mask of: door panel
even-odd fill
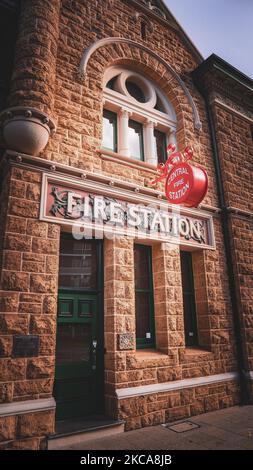
[[[91,324],[89,323],[80,324],[76,323],[59,323],[58,327],[57,338],[57,366],[83,362],[89,362],[90,358],[90,345],[92,340],[91,333]]]
[[[101,257],[102,245],[94,241],[76,240],[70,235],[63,234],[61,240],[59,283],[60,287],[58,295],[58,318],[56,348],[56,363],[54,393],[56,400],[56,419],[63,419],[79,417],[100,412],[99,408],[102,404],[103,364],[103,351],[101,317],[98,313],[101,309],[102,299],[102,262]]]
[[[83,413],[95,413],[96,384],[97,366],[94,351],[93,343],[98,341],[96,330],[97,322],[97,297],[90,295],[74,294],[72,295],[59,293],[58,323],[56,353],[56,362],[55,393],[57,404],[57,418],[62,419],[69,417],[76,417]]]

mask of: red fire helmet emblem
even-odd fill
[[[165,187],[165,194],[169,203],[174,204],[183,205],[187,207],[197,207],[205,196],[208,188],[208,177],[206,171],[200,166],[194,166],[188,163],[188,160],[192,159],[193,153],[193,149],[187,146],[183,152],[175,152],[175,144],[169,144],[167,148],[168,159],[165,164],[158,165],[157,170],[160,173],[158,177],[151,181],[150,184],[154,185],[158,182],[166,178]]]

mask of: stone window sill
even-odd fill
[[[211,360],[213,357],[213,353],[210,351],[201,348],[193,347],[187,347],[182,354],[181,359],[181,363],[187,363],[203,361],[207,360]]]
[[[154,358],[167,357],[167,355],[157,350],[153,349],[138,349],[140,350],[136,350],[135,355],[137,357],[142,358],[140,359],[147,358]]]
[[[132,158],[123,156],[115,152],[103,149],[101,149],[97,151],[99,154],[102,160],[105,160],[113,162],[137,169],[147,171],[153,174],[157,174],[156,167],[156,166],[145,162],[136,160]]]
[[[132,361],[136,368],[145,368],[163,366],[168,366],[172,365],[172,361],[171,357],[166,354],[154,349],[147,349],[143,350],[136,350],[133,355],[132,357]]]

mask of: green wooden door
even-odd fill
[[[99,253],[101,252],[99,245],[91,241],[87,242],[71,240],[69,236],[64,235],[61,241],[60,268],[59,282],[60,286],[58,298],[58,314],[56,348],[56,363],[54,393],[56,401],[56,419],[67,419],[80,417],[101,412],[102,394],[103,359],[102,355],[101,306],[101,293],[99,289],[99,273],[101,265]]]

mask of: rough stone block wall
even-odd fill
[[[110,415],[116,415],[115,396],[115,391],[116,385],[119,381],[124,380],[124,375],[126,367],[126,354],[125,350],[120,348],[120,335],[129,335],[129,339],[130,347],[135,349],[135,302],[134,279],[133,240],[128,238],[116,238],[111,240],[105,238],[104,247],[104,263],[105,269],[104,280],[104,304],[105,356],[105,400],[106,412]]]
[[[253,285],[252,281],[253,269],[253,262],[252,258],[253,248],[253,225],[251,215],[253,208],[252,167],[253,150],[252,127],[247,116],[247,112],[239,107],[239,110],[245,117],[238,115],[238,105],[236,108],[237,114],[233,113],[234,104],[229,102],[231,109],[225,109],[219,106],[215,106],[215,123],[217,135],[222,173],[224,183],[226,202],[229,207],[242,210],[241,216],[236,214],[235,211],[231,211],[229,219],[229,225],[231,237],[231,246],[233,254],[233,260],[237,295],[239,306],[239,310],[242,332],[245,344],[244,349],[244,354],[248,361],[248,370],[252,372],[253,366]],[[246,211],[245,216],[242,211]]]
[[[192,416],[232,406],[238,403],[239,399],[238,387],[236,383],[232,382],[191,388],[169,392],[145,395],[118,400],[119,418],[126,420],[126,430],[138,429],[142,427],[155,425],[176,420],[188,418]]]
[[[253,262],[252,258],[253,248],[253,224],[252,220],[244,220],[232,216],[230,222],[231,232],[233,235],[234,263],[236,267],[236,279],[238,296],[240,300],[241,320],[244,333],[246,356],[248,359],[248,370],[253,371]]]
[[[228,372],[237,370],[236,350],[235,341],[233,320],[232,316],[231,305],[228,282],[228,272],[226,262],[226,258],[224,250],[224,244],[221,224],[218,218],[214,218],[214,222],[216,242],[216,250],[212,251],[208,250],[204,252],[206,279],[208,310],[210,329],[210,336],[211,350],[214,356],[217,371],[224,371]]]
[[[125,239],[105,240],[105,342],[106,352],[105,356],[106,408],[109,415],[124,417],[121,413],[117,416],[117,405],[120,411],[122,400],[117,401],[115,397],[115,389],[121,389],[131,387],[136,387],[192,378],[225,373],[237,370],[236,358],[231,310],[227,290],[227,278],[224,255],[221,240],[217,237],[217,251],[206,251],[203,255],[205,268],[204,273],[207,283],[206,293],[208,306],[207,323],[206,325],[206,312],[198,312],[200,327],[204,316],[204,325],[208,332],[208,342],[203,346],[202,350],[185,348],[180,262],[180,256],[178,247],[171,247],[163,250],[160,244],[154,244],[152,252],[155,299],[156,351],[136,350],[134,342],[130,350],[121,350],[118,341],[119,334],[130,333],[135,337],[134,271],[133,266],[133,241]],[[222,401],[210,399],[213,409],[220,409],[222,403],[232,404],[237,402],[238,398],[226,397],[226,388],[222,387]],[[185,403],[181,401],[181,396],[179,391],[175,412],[170,414],[176,419],[178,410],[180,419],[180,407],[185,408]],[[187,410],[188,416],[193,413],[195,408],[188,406]],[[127,425],[127,429],[135,426],[131,418]],[[165,414],[160,412],[156,418],[161,423],[161,414],[165,420]],[[146,421],[139,416],[137,422],[142,424]],[[216,222],[217,234],[220,230],[218,219]],[[157,395],[153,394],[154,408]],[[209,395],[209,386],[203,388]],[[204,404],[199,412],[205,412]],[[128,398],[131,409],[132,398]],[[238,388],[235,382],[233,387]]]
[[[148,41],[142,40],[140,26],[133,22],[134,8],[122,1],[114,1],[114,12],[108,10],[108,2],[100,2],[90,3],[63,1],[61,8],[57,66],[55,113],[58,117],[58,129],[54,138],[50,142],[45,154],[46,158],[91,171],[101,171],[120,179],[137,183],[139,185],[147,185],[151,177],[150,173],[142,169],[130,169],[125,165],[103,160],[98,152],[101,146],[102,122],[103,75],[107,67],[116,64],[132,65],[143,72],[161,86],[175,108],[178,120],[178,131],[177,136],[179,148],[183,149],[189,143],[193,145],[195,150],[194,160],[202,164],[207,168],[209,179],[209,190],[205,202],[216,205],[217,199],[212,152],[204,102],[192,84],[188,74],[197,64],[175,31],[164,27],[154,20],[154,30]],[[232,326],[227,277],[220,225],[217,220],[215,231],[218,253],[205,253],[205,262],[208,263],[206,277],[208,288],[207,292],[210,330],[206,332],[205,344],[211,350],[213,355],[205,374],[223,372],[232,369],[235,365]],[[109,45],[96,51],[89,61],[86,77],[80,79],[77,74],[80,59],[85,48],[102,37],[111,36],[121,36],[122,21],[126,32],[125,36],[141,44],[147,45],[163,58],[183,76],[192,94],[199,111],[203,126],[202,132],[195,132],[193,125],[192,111],[186,98],[181,89],[163,65],[147,53],[134,46]],[[151,383],[158,381],[156,371],[148,372],[132,371],[131,360],[131,353],[116,351],[109,357],[109,351],[107,347],[106,365],[107,371],[118,369],[118,376],[113,372],[106,372],[106,383],[119,387]],[[182,377],[182,368],[179,364],[178,343],[173,353],[173,345],[176,341],[174,330],[167,339],[166,347],[173,356],[166,360],[172,369],[177,364],[177,377]],[[177,324],[178,332],[177,338],[184,347],[182,307],[181,303]],[[105,342],[115,346],[117,342],[115,332],[109,331],[105,320]],[[184,375],[188,377],[191,373],[197,376],[203,373],[204,368],[195,365],[184,370]],[[134,298],[125,308],[134,317]],[[105,295],[105,312],[107,312],[109,301]],[[171,286],[167,279],[168,295],[172,292]],[[221,310],[223,315],[223,324],[218,322]],[[158,326],[157,335],[159,347],[163,348],[160,341]],[[172,329],[175,319],[169,319]],[[90,28],[87,27],[87,18],[90,18]],[[168,371],[164,375],[169,377],[172,372]],[[121,297],[118,302],[126,304]],[[107,257],[105,253],[105,267],[107,264]],[[212,339],[209,338],[212,326]],[[113,263],[110,256],[109,266]],[[222,325],[222,333],[218,332]]]
[[[214,106],[214,110],[216,130],[216,134],[218,142],[221,168],[227,206],[249,211],[253,212],[252,166],[253,147],[252,132],[252,126],[248,120],[235,114],[231,110],[225,109],[219,106]],[[238,109],[246,114],[245,110]]]
[[[59,226],[38,221],[41,186],[41,173],[34,171],[26,170],[13,166],[10,170],[9,183],[9,198],[5,202],[7,209],[7,214],[3,244],[3,260],[0,284],[0,375],[1,379],[0,394],[0,400],[1,404],[51,397],[53,388],[54,375],[58,274],[59,234],[60,230]],[[39,436],[43,436],[41,421],[41,416],[51,416],[47,425],[50,434],[54,428],[53,421],[54,411],[45,413],[22,415],[13,426],[13,431],[7,436],[9,441],[15,438],[20,439],[32,435],[39,446]],[[13,335],[30,335],[39,335],[39,357],[13,358]],[[31,422],[30,435],[25,425],[21,424],[26,420]],[[7,448],[12,447],[12,443],[8,441]],[[0,439],[6,439],[4,432]],[[39,433],[35,433],[37,424]],[[8,423],[14,420],[14,416]]]
[[[46,411],[44,412],[23,414],[4,417],[0,417],[0,450],[43,450],[47,447],[46,437],[54,432],[54,414],[50,411]]]
[[[210,204],[217,205],[217,199],[210,139],[203,100],[192,84],[189,73],[198,65],[174,30],[161,25],[159,21],[153,20],[153,32],[146,41],[142,39],[140,23],[134,21],[135,9],[130,3],[114,0],[112,10],[108,1],[82,2],[61,1],[59,36],[57,55],[54,116],[57,120],[57,133],[50,141],[44,156],[48,159],[92,171],[100,171],[124,180],[134,182],[140,185],[147,185],[152,176],[147,170],[129,168],[125,165],[103,160],[98,152],[101,147],[102,129],[103,76],[109,66],[120,64],[134,67],[155,81],[167,95],[175,109],[178,121],[177,137],[179,148],[183,149],[186,145],[193,145],[195,153],[194,160],[204,165],[208,170],[210,189],[205,201]],[[183,91],[174,78],[163,65],[147,53],[134,46],[124,45],[113,45],[102,47],[94,53],[89,62],[85,78],[78,77],[78,67],[84,50],[101,37],[122,36],[122,24],[124,24],[124,36],[150,48],[168,62],[184,79],[196,103],[204,129],[200,132],[194,130],[192,110]]]
[[[102,132],[103,75],[109,66],[120,64],[136,68],[160,86],[174,107],[178,122],[177,140],[180,151],[189,144],[194,146],[194,161],[203,165],[208,170],[209,190],[203,202],[214,206],[218,205],[212,149],[204,102],[191,81],[190,73],[198,64],[176,31],[154,20],[153,29],[146,41],[142,39],[140,22],[136,22],[135,11],[131,3],[115,0],[112,9],[110,0],[78,1],[67,0],[47,2],[37,0],[28,4],[21,18],[22,29],[19,35],[10,103],[34,106],[44,111],[51,111],[57,122],[57,131],[41,157],[78,168],[102,173],[146,187],[153,175],[144,168],[129,168],[124,164],[105,160],[100,153]],[[204,295],[204,306],[197,302],[202,351],[191,353],[184,346],[182,298],[178,247],[171,253],[162,252],[160,247],[154,245],[153,250],[157,345],[159,350],[152,355],[135,351],[135,317],[133,241],[123,239],[105,240],[105,382],[106,410],[109,415],[127,419],[127,429],[173,420],[238,403],[238,389],[235,383],[198,387],[166,394],[157,394],[117,401],[114,389],[152,384],[235,371],[237,366],[224,246],[219,215],[214,219],[216,250],[203,252],[201,260],[196,259],[196,291]],[[2,336],[0,342],[0,375],[3,381],[0,385],[0,399],[2,403],[52,397],[54,373],[59,242],[60,228],[53,224],[38,221],[41,184],[41,176],[39,172],[13,167],[6,178],[2,198],[4,211],[1,217],[2,237],[2,260],[0,310],[0,327]],[[216,122],[222,158],[222,168],[228,204],[252,211],[252,186],[247,173],[251,166],[252,150],[249,124],[218,108]],[[250,361],[252,369],[252,292],[249,288],[252,273],[251,248],[252,233],[250,223],[234,218],[230,228],[235,237],[235,258],[238,268],[238,281]],[[13,417],[3,418],[0,436],[6,448],[32,447],[43,447],[42,435],[53,432],[53,411]],[[149,47],[171,65],[185,82],[191,93],[203,123],[201,132],[194,129],[192,110],[186,97],[175,78],[161,62],[135,45],[115,45],[105,46],[95,52],[88,64],[86,77],[80,78],[77,71],[84,50],[97,40],[109,36],[121,36],[124,24],[124,36]],[[38,334],[40,338],[39,357],[13,359],[12,354],[13,334]],[[133,348],[128,350],[119,348],[119,335],[125,335]],[[48,427],[42,423],[48,418]]]
[[[184,347],[184,323],[182,314],[183,310],[182,285],[181,279],[180,256],[179,247],[174,245],[169,245],[166,249],[166,244],[158,244],[153,246],[152,255],[153,261],[154,295],[155,315],[156,337],[156,345],[158,350],[173,357],[178,357],[180,348]]]
[[[27,0],[21,4],[19,23],[19,32],[16,44],[16,50],[14,66],[14,71],[12,77],[11,92],[8,101],[9,105],[14,106],[29,106],[34,107],[42,111],[51,113],[53,111],[54,101],[55,70],[58,41],[58,23],[59,11],[61,0]]]

